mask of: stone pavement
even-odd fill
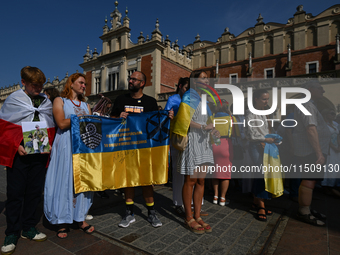
[[[110,199],[102,199],[96,196],[90,212],[94,217],[89,223],[95,226],[95,233],[91,236],[75,228],[71,230],[67,239],[62,240],[56,237],[54,228],[43,217],[38,226],[40,230],[48,235],[48,240],[42,243],[19,239],[15,254],[154,254],[275,254],[340,254],[340,206],[339,199],[318,193],[313,203],[316,209],[329,215],[326,228],[310,226],[293,219],[298,205],[285,196],[269,201],[267,206],[275,213],[265,222],[257,221],[254,217],[255,212],[250,209],[251,197],[231,189],[229,197],[231,204],[223,207],[212,204],[212,196],[206,195],[203,209],[209,212],[209,216],[202,218],[213,227],[212,233],[200,235],[193,234],[184,227],[183,220],[175,214],[172,204],[172,191],[170,186],[155,186],[155,208],[163,224],[161,228],[154,228],[147,222],[147,211],[142,198],[141,189],[136,189],[135,209],[136,221],[127,228],[119,228],[118,224],[125,211],[125,206],[122,194],[109,190]],[[0,166],[0,243],[3,239],[6,226],[4,203],[6,199],[5,190],[6,182],[5,178],[6,172]],[[39,211],[42,216],[42,205]]]

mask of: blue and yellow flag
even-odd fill
[[[90,191],[100,191],[108,189],[116,189],[126,187],[144,186],[155,184],[163,184],[167,182],[168,176],[167,169],[168,163],[169,135],[170,121],[167,111],[157,111],[137,114],[130,113],[126,120],[121,118],[117,119],[97,116],[84,116],[78,117],[75,115],[71,115],[71,128],[73,161],[74,181],[75,193]]]
[[[273,197],[278,197],[282,195],[284,190],[282,178],[282,173],[280,169],[281,163],[279,154],[279,150],[275,143],[281,143],[282,137],[276,134],[269,134],[264,137],[267,138],[274,138],[276,142],[271,144],[267,143],[265,144],[263,160],[263,165],[268,170],[264,172],[265,190],[273,195]]]
[[[215,125],[215,129],[219,131],[220,135],[223,136],[231,137],[232,135],[240,137],[240,133],[238,125],[231,125],[231,122],[237,122],[236,118],[234,116],[230,116],[228,113],[222,112],[217,112],[217,113],[213,115],[213,119],[220,120],[225,120],[226,122],[227,123],[222,122],[223,123],[219,124],[220,122],[216,122]]]
[[[201,101],[201,99],[199,95],[195,90],[191,89],[190,89],[183,95],[182,99],[178,112],[176,116],[173,121],[174,123],[172,131],[174,133],[182,136],[186,136],[189,128],[192,117],[199,104]],[[209,116],[211,116],[211,112],[207,104],[207,111]]]

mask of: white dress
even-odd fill
[[[213,156],[212,145],[209,140],[211,135],[207,132],[204,132],[200,129],[192,128],[188,133],[188,144],[184,151],[179,153],[178,165],[178,169],[180,169],[180,173],[184,175],[193,175],[194,173],[195,167],[205,164],[210,165],[214,165],[214,160]],[[208,119],[208,115],[202,115],[201,110],[201,101],[196,109],[192,119],[192,121],[205,126]]]

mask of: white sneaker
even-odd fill
[[[86,220],[92,220],[93,218],[93,216],[88,214],[86,217]]]
[[[44,241],[48,238],[47,237],[44,233],[38,231],[36,228],[33,227],[29,229],[31,230],[26,231],[22,231],[21,237],[24,239],[28,239],[40,242]]]
[[[3,246],[1,248],[1,252],[3,255],[7,255],[12,254],[15,250],[18,238],[18,236],[14,235],[8,235],[10,236],[6,236],[5,239]]]

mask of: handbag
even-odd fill
[[[172,141],[172,146],[179,151],[184,151],[188,143],[188,136],[183,136],[173,133],[172,132],[171,143]]]

